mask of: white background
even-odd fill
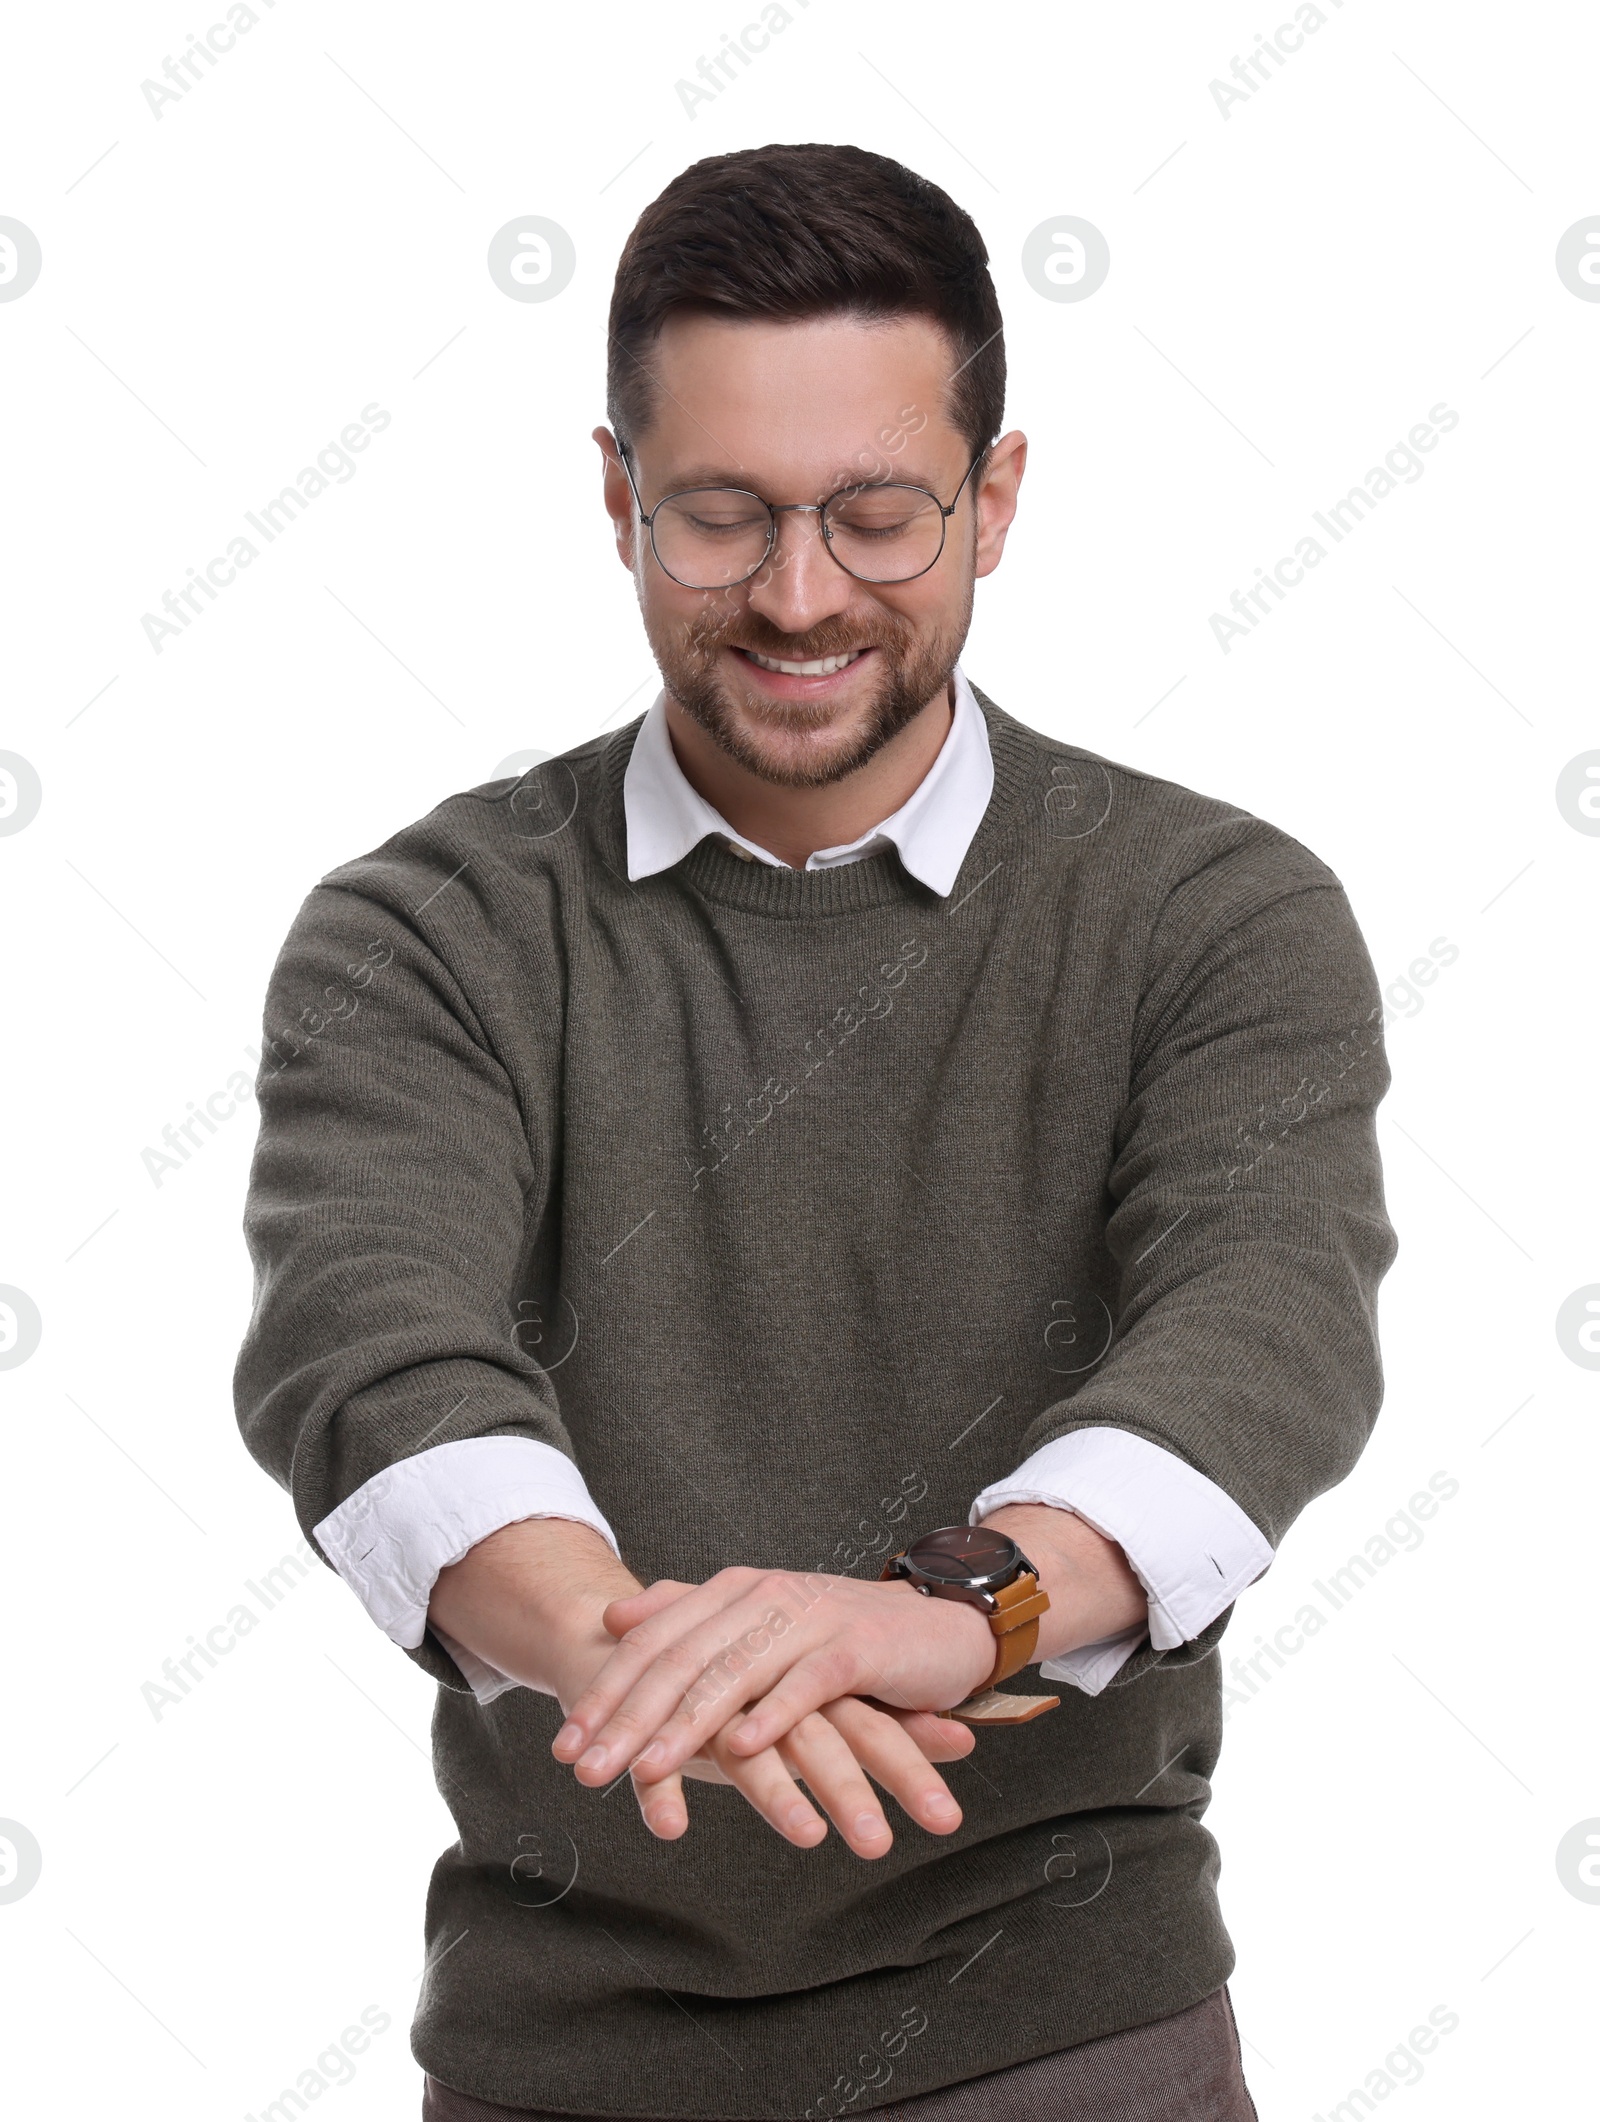
[[[1022,509],[999,574],[981,586],[965,669],[1010,712],[1043,730],[1245,806],[1299,836],[1343,878],[1386,984],[1442,937],[1460,954],[1393,1022],[1382,1143],[1400,1255],[1381,1298],[1388,1400],[1362,1464],[1304,1516],[1237,1613],[1224,1650],[1251,1650],[1441,1469],[1460,1493],[1231,1718],[1213,1806],[1247,2066],[1264,2122],[1327,2113],[1440,2004],[1460,2020],[1393,2104],[1409,2118],[1576,2114],[1593,2093],[1578,2043],[1600,1915],[1557,1878],[1558,1840],[1600,1809],[1591,1703],[1596,1380],[1557,1345],[1557,1308],[1600,1277],[1592,1100],[1596,839],[1562,818],[1557,774],[1599,743],[1593,604],[1600,311],[1557,278],[1557,238],[1600,208],[1592,9],[1347,1],[1253,97],[1220,111],[1208,85],[1294,8],[1152,4],[936,11],[814,0],[717,99],[688,116],[674,85],[758,7],[279,4],[157,119],[140,87],[223,9],[81,4],[12,15],[3,53],[0,208],[39,236],[44,272],[1,316],[5,728],[43,783],[38,817],[0,844],[5,911],[6,1209],[0,1276],[39,1306],[42,1343],[0,1379],[7,1526],[3,1815],[38,1838],[40,1883],[0,1909],[12,2103],[24,2114],[229,2118],[258,2112],[370,2005],[393,2019],[330,2102],[342,2122],[413,2114],[420,2078],[407,2053],[427,1870],[452,1833],[425,1755],[432,1688],[321,1568],[159,1721],[139,1692],[298,1538],[285,1500],[242,1450],[229,1380],[251,1293],[238,1222],[255,1120],[249,1103],[158,1187],[141,1154],[248,1062],[271,958],[310,884],[524,747],[557,752],[639,712],[657,684],[598,496],[605,313],[616,253],[642,206],[692,159],[770,140],[848,140],[899,157],[952,191],[983,229],[1007,322],[1010,423],[1032,438]],[[393,416],[356,465],[157,655],[140,623],[371,402]],[[1208,623],[1440,402],[1460,423],[1322,565],[1225,655]],[[490,235],[530,212],[570,231],[577,275],[550,303],[508,301],[484,268]],[[1105,231],[1112,272],[1090,300],[1048,302],[1020,272],[1023,239],[1061,213]]]

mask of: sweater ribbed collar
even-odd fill
[[[940,895],[908,874],[893,847],[834,868],[799,871],[734,856],[718,837],[709,832],[686,856],[656,877],[639,881],[634,890],[680,881],[702,897],[735,908],[776,918],[829,918],[893,904],[919,907],[940,904]],[[985,719],[995,780],[990,797],[946,902],[951,908],[992,868],[1017,797],[1035,773],[1039,755],[1036,734],[1010,716],[974,685],[971,692]],[[626,876],[626,819],[622,787],[629,759],[644,718],[643,713],[610,739],[602,755],[603,819],[599,821],[609,867]]]

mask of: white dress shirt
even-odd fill
[[[1145,1639],[1162,1651],[1198,1636],[1271,1562],[1273,1551],[1253,1522],[1220,1487],[1173,1454],[1127,1431],[1095,1426],[1052,1440],[973,1500],[970,1524],[1007,1503],[1038,1502],[1069,1510],[1121,1547],[1148,1598],[1148,1617],[1118,1634],[1042,1663],[1040,1675],[1097,1695]],[[436,1576],[494,1530],[525,1518],[554,1515],[592,1526],[620,1553],[615,1536],[568,1455],[533,1439],[498,1436],[432,1446],[377,1473],[313,1529],[324,1552],[382,1630],[405,1649],[421,1644]],[[909,874],[947,898],[993,792],[993,767],[984,715],[959,664],[952,677],[952,723],[933,765],[901,808],[852,843],[814,851],[805,866],[813,871],[861,859],[891,844]],[[626,770],[623,791],[630,881],[671,868],[712,832],[743,858],[788,866],[731,827],[686,779],[672,749],[663,690],[644,717]],[[435,1629],[481,1703],[520,1684]]]

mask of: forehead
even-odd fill
[[[654,478],[706,473],[758,486],[811,487],[876,464],[878,476],[941,478],[958,458],[964,469],[966,444],[947,416],[948,382],[955,363],[947,337],[932,320],[907,316],[872,322],[846,317],[745,321],[677,312],[666,320],[651,361],[654,380],[652,425],[638,440],[639,455]]]

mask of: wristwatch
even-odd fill
[[[999,1683],[1027,1665],[1036,1647],[1040,1618],[1049,1608],[1049,1598],[1039,1585],[1037,1571],[1015,1542],[993,1528],[965,1525],[940,1528],[924,1534],[885,1564],[880,1580],[903,1579],[925,1596],[956,1600],[976,1606],[985,1616],[996,1639],[996,1664],[987,1679],[964,1702],[937,1714],[980,1726],[1023,1724],[1058,1705],[1061,1697],[999,1693]]]

